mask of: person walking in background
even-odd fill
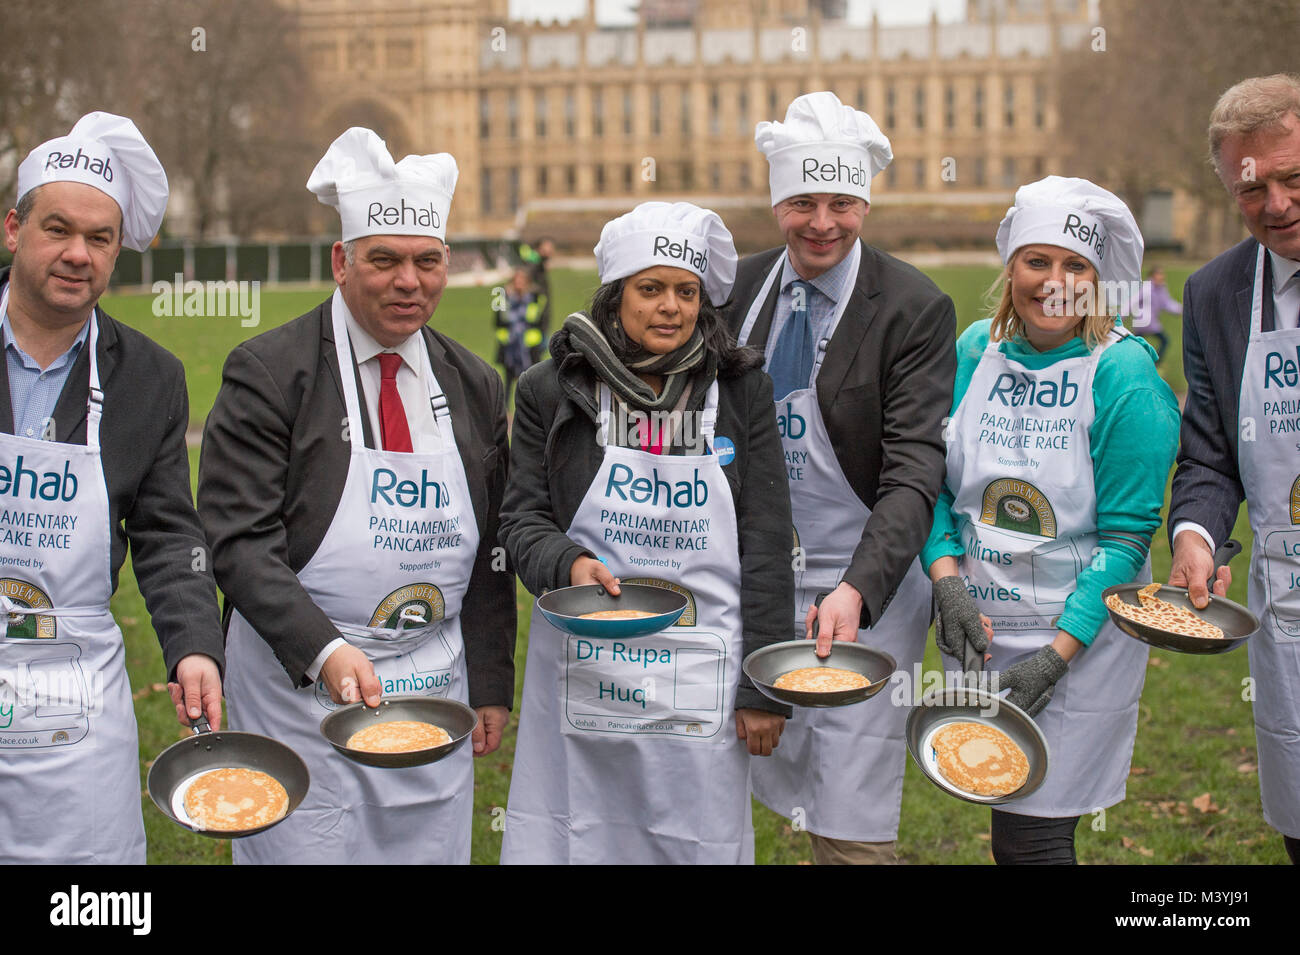
[[[1160,313],[1165,312],[1182,315],[1182,305],[1173,298],[1167,286],[1164,270],[1157,266],[1149,270],[1147,280],[1142,287],[1142,297],[1139,307],[1138,314],[1134,317],[1133,326],[1135,332],[1144,337],[1152,337],[1156,339],[1156,364],[1159,365],[1168,347],[1168,337],[1160,320]]]
[[[512,386],[524,371],[538,361],[538,351],[544,343],[543,331],[540,326],[541,315],[550,305],[545,293],[537,291],[527,268],[520,266],[515,268],[504,295],[503,307],[494,310],[497,341],[497,362],[504,368],[505,396],[508,405]]]

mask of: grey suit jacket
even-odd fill
[[[144,335],[108,316],[97,306],[99,336],[96,350],[104,402],[100,428],[101,458],[108,493],[111,540],[111,588],[114,593],[129,544],[135,574],[163,651],[169,679],[174,678],[176,664],[187,654],[198,652],[211,656],[224,671],[224,656],[216,594],[202,530],[191,495],[188,453],[185,438],[189,417],[183,365],[177,358]],[[74,363],[54,409],[54,440],[85,446],[90,352],[83,347]],[[7,363],[0,358],[0,430],[12,435],[14,428]],[[8,268],[0,270],[0,288],[8,281]]]
[[[1192,521],[1205,527],[1219,546],[1229,538],[1244,494],[1238,470],[1238,405],[1250,328],[1250,311],[1258,243],[1252,237],[1217,257],[1190,276],[1184,288],[1183,333],[1184,371],[1188,388],[1182,420],[1179,450],[1167,525],[1170,534],[1181,521]],[[1265,331],[1274,329],[1271,263],[1266,254],[1262,322]]]
[[[330,526],[346,480],[351,448],[344,431],[345,412],[328,299],[311,312],[243,343],[228,356],[218,397],[206,423],[199,473],[198,507],[212,547],[216,579],[227,599],[226,620],[235,607],[268,643],[296,685],[306,685],[305,669],[338,633],[295,576],[310,561]],[[480,546],[461,614],[472,706],[512,705],[514,692],[513,658],[516,627],[515,583],[497,546],[498,514],[506,480],[508,454],[503,386],[498,373],[462,345],[425,325],[422,331],[435,375],[447,396],[455,439],[465,471],[480,536]],[[374,445],[359,383],[365,444]]]
[[[945,468],[943,421],[951,402],[955,369],[955,313],[952,301],[918,270],[862,242],[862,257],[851,298],[831,340],[817,380],[818,401],[837,460],[854,491],[872,512],[844,578],[863,595],[863,628],[879,619],[929,534]],[[741,261],[727,316],[732,332],[737,334],[763,281],[785,248],[780,246]],[[749,337],[749,344],[764,349],[780,289],[774,283]]]

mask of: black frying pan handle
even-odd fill
[[[810,637],[814,641],[818,638],[819,634],[820,617],[818,615],[814,620]],[[819,608],[823,600],[829,596],[829,592],[819,592],[815,598],[814,605]]]
[[[1213,556],[1214,564],[1214,575],[1218,569],[1225,566],[1242,551],[1241,543],[1234,539],[1229,539],[1215,551]],[[1213,573],[1208,583],[1212,586],[1214,581]]]
[[[211,733],[212,731],[209,723],[205,715],[201,715],[197,720],[191,720],[189,724],[194,736]]]

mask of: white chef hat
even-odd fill
[[[450,154],[410,155],[395,163],[384,141],[371,129],[352,127],[339,136],[330,146],[309,177],[307,187],[324,204],[337,208],[341,217],[343,242],[369,235],[406,235],[433,236],[445,241],[447,219],[458,176],[457,162]]]
[[[647,201],[606,224],[594,250],[600,283],[618,280],[655,266],[670,266],[685,269],[699,276],[711,304],[721,305],[728,300],[736,274],[737,255],[732,237],[717,213],[686,202]]]
[[[769,178],[772,206],[794,195],[825,193],[857,196],[870,202],[870,180],[889,165],[893,157],[890,141],[868,114],[844,105],[833,92],[821,91],[800,96],[789,105],[784,122],[759,122],[755,134],[756,145],[769,161]]]
[[[116,202],[123,215],[123,244],[139,252],[147,249],[161,225],[169,193],[165,172],[156,155],[132,121],[125,117],[98,111],[84,115],[66,136],[55,138],[36,147],[19,165],[17,197],[19,202],[31,190],[47,183],[61,181],[79,182],[97,188]]]
[[[1030,244],[1050,245],[1065,248],[1082,256],[1092,263],[1103,281],[1130,282],[1139,280],[1144,244],[1137,222],[1124,202],[1110,192],[1085,179],[1051,176],[1021,187],[997,230],[996,243],[1005,264],[1018,249]]]

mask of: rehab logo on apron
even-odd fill
[[[6,637],[14,639],[56,639],[57,627],[54,616],[35,614],[28,614],[12,611],[8,615]],[[0,594],[14,604],[25,608],[38,609],[48,609],[53,607],[51,600],[43,590],[26,581],[10,578],[0,578]]]

